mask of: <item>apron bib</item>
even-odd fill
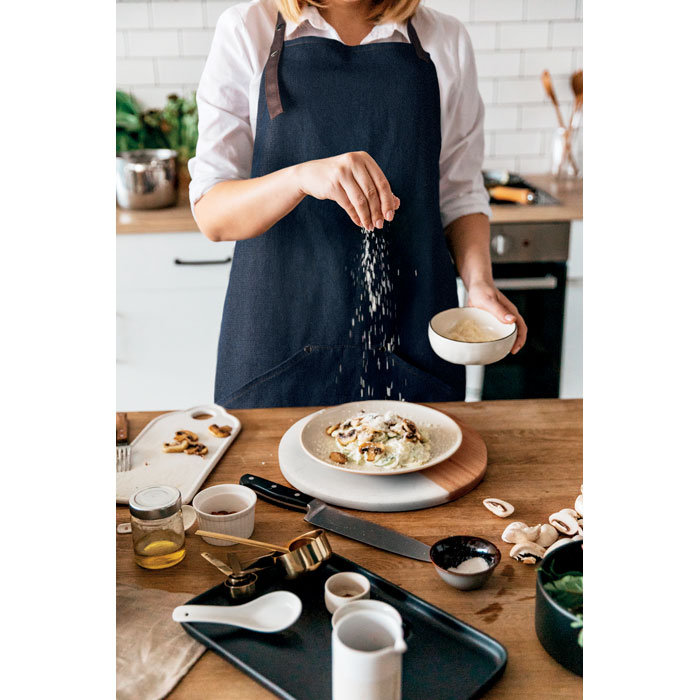
[[[427,330],[431,316],[457,304],[456,275],[442,228],[439,210],[440,105],[436,70],[409,20],[410,43],[381,43],[353,46],[317,36],[284,41],[285,21],[278,15],[275,35],[262,79],[251,178],[300,163],[353,151],[367,151],[380,166],[401,203],[393,221],[371,234],[363,234],[336,202],[307,198],[263,235],[236,243],[219,340],[215,402],[228,408],[328,405],[370,398],[415,401],[463,400],[465,391],[465,370],[439,359],[429,346]],[[383,251],[379,262],[391,291],[383,308],[373,312],[363,286],[361,262],[366,235]]]

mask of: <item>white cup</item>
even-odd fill
[[[332,700],[401,700],[402,655],[407,649],[401,624],[384,613],[367,610],[359,610],[343,615],[332,630]]]
[[[353,572],[340,572],[331,576],[326,580],[324,588],[324,599],[328,612],[332,614],[341,607],[355,601],[369,597],[370,591],[370,584],[368,579],[363,575]]]
[[[247,487],[236,484],[221,484],[204,489],[193,498],[192,505],[196,511],[199,529],[212,532],[246,538],[250,537],[254,529],[256,496],[255,492]],[[216,546],[231,546],[232,542],[208,537],[202,537],[207,543]],[[229,511],[230,515],[211,515],[217,511]]]
[[[353,612],[364,610],[379,614],[383,614],[388,616],[402,626],[402,617],[394,607],[382,601],[361,599],[349,602],[337,609],[333,614],[331,621],[333,628],[337,625],[340,619]]]

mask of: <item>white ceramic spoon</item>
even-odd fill
[[[245,604],[235,606],[189,605],[179,606],[173,610],[172,619],[178,622],[227,624],[258,632],[267,633],[279,632],[291,626],[300,616],[302,609],[302,603],[298,596],[288,591],[274,591]]]

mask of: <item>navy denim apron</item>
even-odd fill
[[[358,280],[364,235],[336,202],[308,197],[263,235],[236,243],[219,340],[215,401],[228,408],[335,404],[366,398],[387,398],[426,402],[464,399],[465,371],[438,358],[430,348],[427,331],[431,316],[457,304],[455,269],[446,245],[439,209],[440,102],[436,70],[409,20],[408,30],[411,43],[390,42],[351,46],[319,36],[284,41],[285,22],[278,14],[275,35],[262,78],[251,177],[257,177],[298,163],[364,150],[374,158],[402,203],[393,220],[372,237],[382,248],[381,265],[392,289],[391,302],[384,310],[379,333],[373,317],[373,348],[367,349],[370,320],[368,301]],[[381,334],[393,340],[382,345]]]

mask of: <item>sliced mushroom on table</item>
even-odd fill
[[[504,500],[496,498],[485,498],[482,503],[489,511],[502,518],[508,517],[514,513],[514,506]]]

